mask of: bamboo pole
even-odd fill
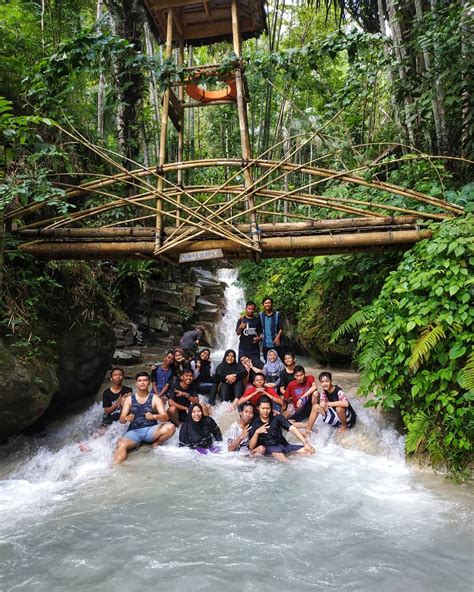
[[[161,173],[158,179],[157,190],[162,194],[164,183],[162,168],[165,162],[166,158],[167,130],[169,109],[170,93],[170,87],[165,90],[163,99],[161,123],[158,164]],[[155,245],[157,250],[161,245],[161,237],[163,222],[163,203],[160,195],[156,201]],[[167,15],[167,27],[165,51],[165,59],[170,59],[172,56],[173,30],[173,8],[169,8]]]
[[[259,230],[263,233],[275,232],[279,233],[286,232],[291,233],[312,230],[317,230],[376,227],[381,226],[397,226],[412,225],[416,223],[416,218],[412,216],[406,216],[396,217],[388,216],[381,218],[352,218],[325,220],[310,220],[305,222],[283,223],[274,222],[259,224]],[[89,238],[116,237],[123,238],[128,236],[133,237],[147,237],[152,238],[154,234],[154,229],[150,227],[100,228],[74,228],[18,230],[17,233],[20,237],[39,238],[45,237],[50,238]],[[244,232],[249,232],[250,224],[242,224],[237,227]],[[175,231],[174,227],[164,227],[164,235]]]
[[[244,95],[244,90],[241,67],[239,67],[234,71],[235,76],[237,95],[237,103],[242,153],[243,159],[247,164],[251,159],[251,152],[247,113],[247,108]],[[232,0],[231,5],[232,33],[233,47],[235,55],[239,58],[241,57],[241,42],[238,9],[238,0]],[[256,215],[254,207],[254,200],[253,193],[245,193],[246,207],[251,208],[250,219],[250,235],[255,244],[259,246],[259,239]],[[253,179],[250,167],[245,167],[244,172],[244,183],[247,191],[253,186]]]
[[[180,129],[178,133],[178,145],[177,160],[182,163],[184,154],[184,134],[185,122],[184,109],[180,115]],[[177,60],[178,66],[182,66],[184,59],[184,43],[183,39],[180,39],[177,55]],[[180,207],[181,201],[181,195],[177,195],[177,209],[176,226],[179,227],[181,223],[181,211]],[[183,105],[184,99],[184,88],[181,84],[178,89],[178,99],[181,105]],[[183,186],[183,171],[179,170],[177,174],[177,185],[182,188]]]
[[[347,249],[348,253],[354,248],[362,248],[376,246],[393,246],[410,244],[433,236],[430,230],[400,230],[394,231],[325,235],[293,237],[274,237],[262,239],[262,254],[269,252],[273,253],[312,252],[321,249]],[[56,259],[74,259],[93,258],[109,260],[117,256],[129,256],[133,254],[154,255],[154,240],[137,242],[101,242],[79,243],[57,242],[31,242],[20,245],[19,249],[39,258]],[[205,240],[185,243],[179,248],[170,249],[168,254],[175,257],[184,252],[195,252],[216,249],[222,249],[226,256],[232,256],[239,252],[234,242],[227,240]]]

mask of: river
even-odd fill
[[[365,409],[354,399],[359,418],[356,429],[340,440],[331,429],[321,425],[311,440],[318,451],[312,458],[295,459],[283,466],[271,460],[253,460],[224,452],[206,457],[176,447],[176,439],[156,451],[146,447],[132,454],[123,466],[113,469],[110,464],[114,443],[124,427],[114,425],[104,437],[93,437],[101,416],[100,403],[94,404],[87,411],[49,426],[42,438],[19,436],[0,448],[0,543],[1,547],[0,590],[6,591],[96,590],[126,592],[141,590],[240,592],[293,591],[464,591],[473,590],[472,492],[467,486],[456,486],[435,475],[414,470],[404,463],[402,437],[375,411]],[[228,289],[228,312],[221,326],[221,346],[231,343],[235,315],[242,304],[237,286]],[[351,394],[355,394],[357,374],[337,371],[338,382]],[[222,404],[215,418],[225,428],[234,418]],[[302,360],[313,372],[318,370],[310,360]],[[89,450],[83,453],[77,443],[86,442]],[[232,283],[231,272],[222,271],[223,276]]]

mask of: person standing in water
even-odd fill
[[[174,434],[175,428],[173,424],[169,422],[169,418],[165,410],[162,400],[150,390],[150,378],[147,372],[139,372],[136,376],[136,383],[137,391],[127,398],[123,405],[120,417],[120,424],[130,422],[128,429],[124,436],[118,441],[114,457],[114,464],[120,464],[126,460],[129,450],[139,447],[144,442],[157,446],[162,444]]]
[[[262,300],[263,311],[259,313],[259,316],[262,328],[262,346],[264,359],[267,359],[268,350],[275,349],[280,357],[284,356],[283,337],[283,332],[281,316],[278,311],[273,310],[273,299],[267,296]]]
[[[281,462],[289,462],[286,455],[294,453],[302,455],[311,455],[315,453],[315,449],[308,443],[298,429],[294,426],[281,414],[275,415],[272,412],[272,404],[270,399],[265,396],[261,396],[258,406],[258,414],[251,426],[249,436],[249,449],[254,450],[259,446],[264,447],[266,455],[270,455]],[[282,434],[282,429],[290,432],[303,444],[297,445],[293,444],[289,444]]]
[[[256,304],[252,301],[248,301],[246,304],[245,314],[238,319],[236,326],[236,333],[239,337],[238,359],[240,360],[243,355],[245,355],[252,359],[252,361],[256,366],[260,361],[260,347],[259,343],[261,338],[262,328],[260,320],[258,316],[255,316],[256,308]]]
[[[131,388],[123,385],[124,375],[123,369],[117,367],[111,369],[110,376],[110,385],[103,393],[103,415],[101,428],[109,427],[114,422],[119,421],[122,407],[126,400],[126,399],[132,392]]]

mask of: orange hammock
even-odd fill
[[[222,100],[236,99],[237,95],[236,84],[235,78],[227,78],[222,81],[227,84],[227,89],[217,90],[207,90],[196,84],[191,82],[186,83],[185,89],[188,96],[198,102],[209,103]]]

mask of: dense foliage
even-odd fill
[[[433,463],[447,465],[450,470],[458,473],[466,468],[470,457],[474,432],[474,375],[472,369],[474,334],[474,311],[472,307],[474,252],[472,240],[473,215],[462,219],[443,223],[434,229],[435,236],[432,240],[420,242],[406,254],[397,269],[389,275],[378,297],[369,305],[356,312],[334,335],[335,340],[343,333],[358,327],[360,332],[357,354],[357,360],[362,370],[361,393],[373,396],[367,404],[400,409],[407,431],[406,448],[409,453],[426,452]]]
[[[227,42],[185,50],[185,66],[175,66],[153,38],[142,3],[137,0],[11,0],[0,5],[0,140],[0,332],[31,354],[31,343],[43,337],[35,333],[35,323],[63,301],[87,318],[97,315],[107,319],[144,287],[150,271],[150,262],[112,264],[60,263],[41,264],[17,252],[8,215],[13,208],[33,207],[20,223],[74,211],[76,205],[88,207],[102,204],[111,197],[93,193],[73,203],[64,201],[66,187],[99,175],[117,172],[117,167],[87,147],[88,140],[126,167],[157,164],[160,128],[161,92],[169,80],[182,80],[189,64],[221,63],[218,76],[233,66],[236,58]],[[268,33],[244,43],[242,60],[250,94],[249,117],[252,153],[279,160],[291,152],[293,162],[355,172],[368,180],[386,181],[460,204],[468,212],[473,210],[471,174],[466,158],[472,157],[473,123],[470,101],[469,55],[472,26],[469,3],[415,0],[283,2],[268,1]],[[427,451],[434,461],[441,460],[457,471],[467,464],[470,434],[467,393],[472,384],[473,361],[467,349],[471,318],[467,315],[468,220],[441,225],[436,240],[418,245],[400,261],[400,254],[321,257],[242,264],[241,276],[248,294],[258,300],[270,293],[289,322],[301,346],[326,361],[350,361],[359,337],[358,358],[364,369],[364,392],[374,392],[374,402],[401,409],[408,432],[407,451]],[[184,159],[241,156],[239,124],[234,107],[186,110]],[[414,207],[398,196],[362,186],[320,181],[307,191],[364,208],[383,200],[388,215],[397,207]],[[205,168],[184,173],[184,184],[210,185],[224,181],[226,170]],[[342,214],[340,210],[296,204],[285,214],[328,219]],[[91,223],[110,224],[136,215],[129,208],[101,212]],[[176,160],[178,141],[175,129],[168,130],[168,160]],[[280,179],[280,189],[293,190],[292,180]],[[418,212],[432,212],[432,205],[417,204]],[[301,148],[301,140],[322,130]],[[128,188],[118,187],[115,195],[124,196]],[[372,337],[377,356],[370,358]],[[201,83],[215,84],[203,74]],[[65,130],[76,130],[73,140]]]

